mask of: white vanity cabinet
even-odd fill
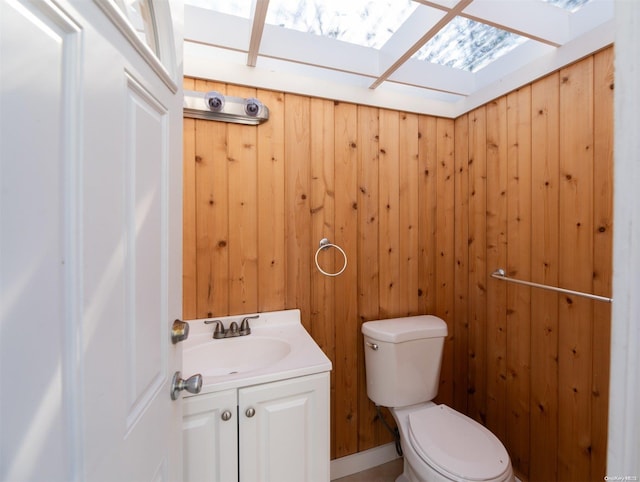
[[[316,482],[329,481],[329,431],[329,372],[313,375],[239,389],[239,436],[240,482],[254,482],[258,481],[271,482]]]
[[[184,482],[329,482],[329,423],[329,372],[315,374],[184,398]]]
[[[204,394],[192,397],[185,398],[183,404],[183,466],[184,482],[202,482],[206,481],[231,482],[238,480],[238,428],[237,405],[237,389],[232,389],[224,391]]]

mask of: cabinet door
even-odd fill
[[[329,372],[287,380],[253,387],[239,389],[240,475],[240,482],[314,482],[329,481]]]
[[[238,468],[237,449],[238,445],[237,414],[237,400],[236,389],[221,392],[201,395],[184,399],[183,418],[183,456],[184,482],[233,482],[238,480]]]

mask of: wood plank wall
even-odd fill
[[[270,107],[270,121],[257,127],[184,119],[184,317],[188,319],[299,307],[305,326],[332,361],[331,409],[332,458],[351,454],[391,441],[366,394],[361,325],[366,320],[426,313],[439,315],[449,324],[438,399],[484,423],[503,441],[522,480],[603,480],[607,429],[610,307],[605,304],[506,283],[489,277],[494,268],[504,267],[509,276],[607,295],[611,292],[613,93],[613,49],[607,49],[452,120],[187,78],[184,89],[258,97]],[[335,279],[321,275],[312,261],[320,239],[325,236],[342,247],[350,257],[346,271]],[[322,252],[319,260],[327,272],[341,268],[342,258],[333,252]]]

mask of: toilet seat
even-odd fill
[[[510,459],[502,443],[484,426],[445,405],[434,405],[409,413],[409,440],[416,452],[424,462],[443,475],[453,480],[484,481],[502,481],[510,468]]]

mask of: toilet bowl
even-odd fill
[[[460,481],[511,482],[515,481],[508,454],[503,445],[492,433],[479,423],[445,405],[438,405],[428,402],[421,405],[402,408],[390,408],[400,432],[405,463],[404,473],[398,478],[396,482],[413,482],[418,481],[441,482]]]
[[[432,402],[437,393],[443,345],[447,332],[444,321],[434,316],[424,315],[420,316],[366,322],[361,326],[364,335],[367,390],[369,398],[378,405],[388,407],[397,423],[404,457],[404,471],[395,482],[443,482],[447,481],[470,482],[513,482],[515,478],[507,451],[497,437],[479,423],[445,405],[438,405]]]

